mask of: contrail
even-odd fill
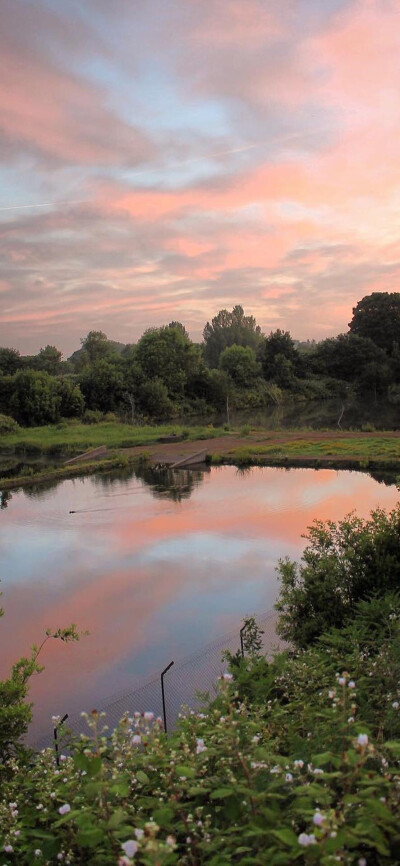
[[[258,143],[251,143],[238,147],[209,153],[202,156],[192,158],[179,162],[178,167],[186,166],[207,160],[213,158],[247,151],[263,147],[270,144],[283,143],[308,137],[317,133],[328,130],[328,127],[321,127],[311,131],[305,132],[291,133]],[[6,206],[0,206],[0,212],[27,209],[32,209],[89,203],[93,201],[93,198],[86,199],[57,201],[44,203]],[[129,177],[137,177],[161,172],[159,168],[148,168],[132,173]],[[170,168],[175,168],[171,165]]]

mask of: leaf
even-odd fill
[[[400,756],[400,741],[389,741],[384,744],[384,746],[396,756]]]
[[[127,780],[122,779],[117,782],[114,782],[110,787],[110,793],[124,798],[129,796],[130,792],[130,786]]]
[[[95,756],[95,757],[88,759],[87,774],[90,778],[97,775],[100,771],[102,767],[102,758],[99,756]]]
[[[223,799],[231,796],[235,793],[233,789],[231,788],[226,787],[222,787],[215,790],[210,793],[210,799]]]
[[[284,844],[290,847],[294,846],[298,846],[298,841],[297,837],[293,831],[287,828],[287,829],[272,830],[272,835]]]
[[[78,832],[76,839],[77,843],[83,847],[94,848],[103,841],[104,835],[104,831],[99,828],[94,827],[87,830]]]
[[[111,816],[107,824],[107,829],[115,829],[127,818],[126,814],[122,808],[119,806]]]
[[[141,784],[148,785],[150,782],[149,778],[146,773],[145,774],[142,770],[138,770],[136,773],[136,777],[137,779]]]
[[[161,827],[165,827],[169,825],[172,820],[174,816],[174,810],[167,806],[159,808],[153,812],[153,816],[156,823]]]
[[[179,777],[194,778],[196,775],[196,770],[193,768],[189,766],[183,765],[180,765],[176,766],[176,773]]]
[[[88,762],[88,757],[81,752],[75,752],[73,759],[74,763],[77,768],[86,772],[87,772],[88,766],[89,760]]]
[[[61,826],[69,821],[73,819],[75,819],[81,815],[81,810],[71,810],[71,811],[64,815],[59,819],[55,821],[53,826],[57,827]]]

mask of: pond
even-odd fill
[[[12,662],[41,639],[46,628],[55,629],[73,622],[91,634],[75,645],[48,643],[42,656],[45,672],[34,678],[30,694],[35,703],[35,716],[30,735],[32,742],[48,728],[51,715],[105,705],[110,695],[129,690],[169,662],[191,654],[232,628],[239,627],[244,615],[272,609],[278,590],[275,566],[280,556],[299,558],[305,542],[301,536],[314,518],[338,520],[353,509],[365,517],[377,505],[391,509],[398,501],[398,489],[360,472],[300,469],[253,468],[243,473],[231,466],[199,471],[157,471],[144,469],[70,480],[3,495],[0,517],[0,551],[4,617],[1,622],[2,648],[0,676],[6,674]]]

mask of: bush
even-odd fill
[[[16,433],[20,428],[18,422],[13,418],[7,415],[0,413],[0,435],[5,435],[11,433]]]
[[[216,699],[205,712],[189,714],[169,738],[163,733],[161,719],[154,719],[150,712],[125,715],[112,735],[104,726],[104,717],[95,710],[87,717],[88,735],[70,744],[70,755],[62,759],[62,773],[55,766],[53,749],[40,753],[29,770],[8,760],[6,768],[10,777],[3,786],[1,843],[4,852],[1,863],[17,862],[23,866],[56,862],[60,851],[76,866],[110,866],[114,864],[144,866],[250,864],[276,866],[343,863],[352,866],[362,862],[378,866],[392,866],[400,860],[398,817],[400,769],[400,725],[398,673],[399,667],[399,600],[386,598],[385,604],[358,607],[354,622],[346,632],[326,635],[319,646],[292,654],[282,653],[268,663],[261,653],[260,632],[253,619],[249,619],[247,658],[228,656],[232,670],[219,679]],[[370,722],[363,713],[378,686],[380,692]],[[372,657],[368,622],[376,622]],[[383,683],[377,660],[386,667]]]
[[[112,412],[106,412],[103,417],[103,421],[110,423],[119,423],[119,418],[116,413]]]
[[[96,424],[100,423],[103,419],[103,413],[99,410],[87,409],[84,413],[82,418],[82,422],[89,425]]]
[[[309,542],[303,553],[301,566],[287,559],[281,560],[277,569],[281,582],[281,591],[276,607],[280,614],[278,629],[280,635],[298,647],[306,647],[328,629],[345,625],[354,613],[355,607],[359,601],[375,594],[379,595],[400,589],[400,504],[389,514],[378,508],[372,512],[368,520],[362,520],[352,513],[339,523],[315,521],[306,537]]]

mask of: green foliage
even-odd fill
[[[253,316],[246,316],[242,306],[236,304],[230,313],[227,309],[222,310],[213,318],[211,323],[207,322],[203,332],[204,344],[204,357],[211,367],[217,367],[219,363],[219,358],[224,349],[234,345],[251,348],[256,351],[262,339],[261,329]]]
[[[31,359],[30,366],[34,369],[47,372],[52,375],[57,375],[61,369],[61,365],[62,353],[54,346],[48,345],[44,348],[41,348],[39,354]]]
[[[338,523],[317,521],[310,527],[307,535],[308,543],[303,553],[301,565],[287,559],[281,560],[278,569],[281,585],[281,591],[276,607],[280,614],[278,630],[281,635],[298,647],[306,647],[330,628],[341,628],[353,615],[358,602],[375,594],[380,595],[400,589],[400,505],[388,514],[381,509],[374,510],[368,520],[363,520],[352,513]]]
[[[100,358],[85,368],[79,376],[79,384],[88,409],[97,410],[103,413],[109,411],[115,411],[124,399],[125,390],[122,371],[118,364],[107,358]]]
[[[363,337],[369,338],[378,346],[390,354],[393,350],[393,345],[400,342],[400,292],[374,292],[361,299],[353,310],[353,316],[349,326],[351,333]]]
[[[342,624],[321,630],[318,639],[300,649],[292,648],[267,659],[262,652],[262,633],[253,615],[245,619],[243,632],[245,656],[225,654],[231,670],[220,677],[214,700],[200,712],[190,712],[167,739],[161,721],[148,712],[126,714],[112,733],[104,724],[104,715],[94,710],[86,717],[88,733],[75,740],[66,736],[69,756],[61,755],[62,771],[56,767],[52,748],[30,758],[30,766],[16,748],[5,747],[0,802],[0,864],[55,864],[62,859],[81,866],[132,866],[247,864],[251,866],[299,864],[392,866],[400,861],[400,834],[398,822],[400,793],[400,600],[397,591],[386,591],[386,581],[379,596],[357,600]],[[368,525],[351,517],[338,526],[317,524],[310,532],[315,547],[308,551],[308,568],[319,568],[320,548],[335,549],[344,597],[361,562],[368,580],[368,568],[375,568],[377,581],[382,583],[379,562],[386,568],[397,554],[391,542],[396,523],[395,515],[374,512]],[[47,634],[46,638],[77,639],[73,629]],[[30,660],[20,660],[22,678],[27,664],[36,664],[38,647]],[[373,535],[373,547],[366,548],[367,534]],[[288,607],[283,586],[283,607]],[[290,615],[298,615],[294,604]]]
[[[248,621],[249,634],[253,630],[252,652],[244,659],[231,657],[231,672],[219,678],[216,699],[201,713],[189,714],[167,739],[160,719],[152,719],[150,713],[125,716],[112,734],[104,726],[105,718],[95,710],[86,716],[88,735],[69,744],[69,757],[63,757],[61,773],[56,768],[52,749],[37,755],[29,770],[14,759],[6,762],[7,775],[0,804],[2,853],[0,863],[10,863],[10,855],[22,866],[58,862],[58,853],[79,866],[175,864],[194,866],[231,864],[285,866],[289,863],[356,866],[363,859],[374,866],[393,866],[400,859],[400,835],[398,825],[400,763],[399,658],[399,601],[393,598],[379,603],[362,603],[347,631],[327,634],[316,647],[294,653],[282,653],[269,661],[261,654],[256,624],[251,616]],[[373,641],[369,626],[376,622]]]
[[[82,417],[82,423],[86,425],[99,424],[103,419],[103,415],[101,411],[92,409],[86,409]]]
[[[56,422],[60,417],[61,397],[58,388],[57,380],[45,372],[38,372],[31,370],[21,370],[12,377],[12,391],[9,403],[9,407],[12,414],[21,424],[32,426]]]
[[[168,395],[168,388],[161,379],[155,378],[148,381],[144,382],[139,391],[140,397],[140,403],[144,412],[152,417],[160,419],[167,419],[172,417],[174,413],[174,406]]]
[[[259,358],[261,362],[263,374],[265,379],[274,381],[279,387],[286,388],[290,388],[293,383],[295,371],[300,363],[300,358],[289,332],[278,329],[274,332],[271,332],[260,347],[259,354]]]
[[[11,417],[4,414],[0,413],[0,435],[3,435],[11,433],[16,433],[20,429],[19,425],[15,419]]]
[[[386,366],[387,357],[384,351],[376,345],[370,337],[356,333],[351,332],[347,334],[341,334],[334,338],[327,339],[318,344],[313,361],[313,368],[320,373],[328,375],[340,380],[351,381],[359,380],[362,376],[366,365],[373,363],[379,366]]]
[[[60,400],[60,407],[59,409],[61,417],[68,418],[80,417],[84,410],[85,403],[83,395],[77,382],[72,378],[63,377],[57,380],[57,389]]]
[[[239,346],[235,344],[225,348],[220,355],[219,362],[220,369],[225,371],[235,383],[241,387],[251,387],[261,372],[261,368],[256,359],[254,350],[249,346]]]
[[[158,380],[167,388],[167,396],[171,398],[181,398],[184,394],[188,379],[197,371],[200,363],[200,353],[191,341],[182,327],[171,325],[166,327],[148,330],[138,342],[136,356],[137,361],[144,374],[147,385],[148,380]]]
[[[4,348],[0,348],[0,373],[5,376],[12,375],[18,371],[22,366],[22,360],[19,351],[12,348]]]

